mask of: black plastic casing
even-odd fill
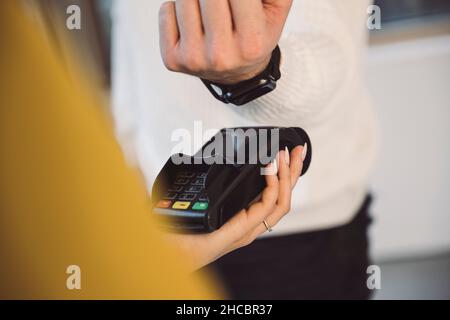
[[[215,98],[227,104],[231,103],[238,107],[246,104],[276,89],[276,83],[281,77],[280,67],[281,53],[279,46],[277,45],[272,54],[269,64],[263,72],[252,78],[233,85],[228,85],[220,84],[203,79],[201,79],[204,84]]]
[[[160,216],[168,218],[166,226],[173,231],[179,232],[202,233],[211,232],[219,228],[238,212],[247,207],[260,195],[266,185],[265,176],[261,174],[261,169],[276,157],[277,152],[286,148],[290,151],[297,146],[307,144],[307,151],[304,161],[301,175],[306,173],[310,165],[312,157],[312,147],[311,142],[307,134],[303,129],[295,127],[290,128],[274,127],[246,127],[242,128],[222,129],[193,156],[178,154],[178,160],[183,159],[183,164],[175,164],[172,156],[166,163],[154,182],[152,190],[152,197],[153,211]],[[209,206],[206,212],[195,212],[156,208],[156,204],[179,173],[184,171],[195,172],[207,172],[204,188],[209,199]],[[214,156],[215,160],[219,157],[221,161],[213,161],[211,157],[203,158],[204,150],[213,145],[219,136],[224,137],[237,130],[245,132],[250,129],[256,130],[258,134],[263,130],[268,133],[264,138],[268,143],[257,143],[257,156],[246,138],[241,145],[234,145],[235,152],[244,150],[245,163],[240,162],[235,158],[231,159],[227,154],[219,150]],[[278,150],[271,150],[274,137],[279,140]],[[259,158],[261,154],[265,155],[263,160]]]

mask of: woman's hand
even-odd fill
[[[298,146],[292,150],[291,155],[286,151],[282,151],[277,155],[278,173],[275,172],[273,164],[269,164],[268,169],[272,169],[273,175],[266,175],[267,186],[263,191],[260,200],[254,203],[248,208],[242,210],[238,213],[219,229],[211,233],[207,234],[192,235],[186,234],[172,234],[168,235],[170,240],[187,253],[187,256],[191,257],[191,269],[195,270],[204,266],[214,261],[224,255],[232,251],[251,243],[260,235],[267,231],[264,220],[272,227],[276,225],[280,219],[290,211],[291,198],[292,190],[297,182],[302,170],[303,160],[303,146]]]
[[[235,83],[252,78],[263,71],[269,62],[272,52],[279,40],[293,0],[177,0],[164,2],[160,10],[160,45],[161,53],[164,63],[169,70],[191,74],[212,81],[226,84]]]

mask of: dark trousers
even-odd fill
[[[371,221],[368,213],[372,197],[368,196],[355,217],[351,222],[345,225],[325,230],[261,239],[216,261],[211,267],[222,281],[231,298],[236,299],[370,299],[370,292],[366,285],[367,275],[366,271],[369,264],[367,231]]]

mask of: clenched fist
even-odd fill
[[[160,10],[160,45],[162,57],[165,65],[169,70],[194,75],[218,83],[231,84],[252,78],[263,71],[269,63],[272,52],[279,40],[293,0],[177,0],[163,3]]]

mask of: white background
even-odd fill
[[[372,243],[372,253],[376,260],[395,259],[414,256],[425,256],[450,251],[450,80],[450,35],[445,35],[370,47],[369,62],[369,84],[381,126],[382,138],[381,151],[373,179],[373,189],[375,197],[375,204],[372,211],[375,221],[371,231]]]

